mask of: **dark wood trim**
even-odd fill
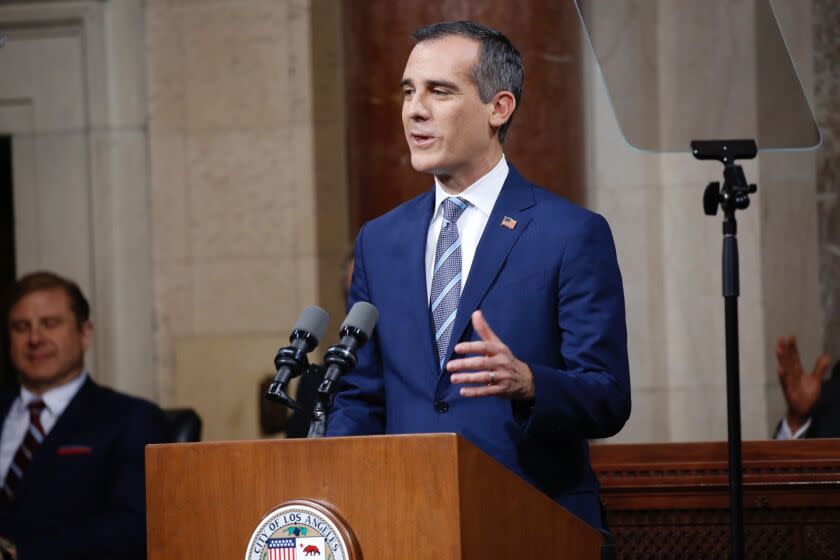
[[[617,536],[619,558],[717,558],[726,556],[729,542],[729,515],[727,447],[725,442],[667,444],[597,445],[592,447],[592,463],[601,484],[601,493],[610,530]],[[743,446],[743,470],[746,544],[748,558],[840,558],[840,440],[745,442]]]

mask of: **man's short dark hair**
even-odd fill
[[[419,28],[411,35],[417,43],[441,38],[453,35],[459,35],[476,40],[480,46],[478,61],[471,71],[471,77],[478,90],[479,96],[483,103],[488,103],[499,91],[511,91],[516,101],[514,112],[518,109],[522,95],[524,78],[524,68],[520,54],[505,35],[489,27],[469,21],[460,21],[436,23]],[[499,129],[498,136],[500,143],[504,142],[507,130],[513,118],[513,114]]]
[[[71,309],[79,326],[87,322],[90,317],[90,307],[88,301],[77,284],[70,280],[48,271],[39,271],[22,276],[11,286],[6,297],[4,318],[8,329],[9,314],[12,308],[24,297],[35,292],[59,289],[64,291],[68,297]]]

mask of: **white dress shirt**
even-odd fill
[[[458,196],[470,203],[463,212],[457,222],[458,231],[461,242],[462,271],[461,292],[463,292],[479,241],[507,176],[509,169],[504,154],[498,163],[486,174],[459,194],[451,195],[446,192],[439,180],[435,176],[435,210],[428,230],[425,257],[427,300],[430,299],[436,247],[443,220],[442,201],[451,196]]]
[[[44,393],[40,397],[21,387],[20,394],[13,402],[5,419],[0,437],[0,477],[4,480],[15,455],[25,436],[30,424],[30,416],[28,405],[39,398],[44,401],[45,407],[41,414],[40,418],[45,434],[49,434],[57,420],[77,393],[87,378],[87,372],[83,373],[72,381]]]
[[[810,417],[796,432],[792,432],[786,418],[783,418],[777,433],[775,439],[780,440],[784,440],[801,439],[812,423]]]

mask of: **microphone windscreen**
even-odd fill
[[[352,327],[358,329],[364,333],[367,338],[370,338],[375,325],[378,319],[379,313],[375,306],[369,303],[360,301],[353,305],[341,327],[342,331],[346,327]]]
[[[292,330],[301,330],[309,333],[316,339],[316,345],[319,344],[326,330],[330,320],[329,314],[322,308],[313,305],[305,308],[299,316]]]

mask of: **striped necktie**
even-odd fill
[[[13,501],[26,469],[31,462],[34,455],[41,445],[45,436],[45,432],[40,419],[41,413],[45,407],[45,403],[41,400],[33,400],[28,406],[30,417],[30,424],[23,440],[14,457],[9,469],[3,486],[2,499],[9,502]]]
[[[460,297],[462,273],[461,241],[457,227],[457,220],[469,204],[461,197],[448,197],[443,202],[443,224],[437,241],[430,299],[430,306],[435,332],[435,341],[439,363],[442,368],[452,333],[453,325]]]

